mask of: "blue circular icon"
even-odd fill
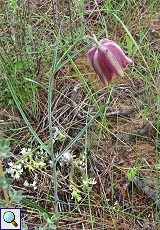
[[[3,217],[5,221],[5,222],[10,223],[15,219],[15,216],[13,212],[9,211],[8,211],[4,213]]]
[[[13,212],[12,211],[8,211],[4,213],[3,217],[4,221],[8,223],[12,223],[16,228],[18,225],[15,221],[15,216]]]

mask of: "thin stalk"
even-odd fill
[[[84,39],[88,39],[87,38],[91,40],[95,43],[98,48],[100,45],[95,35],[93,33],[93,37],[92,37],[88,35],[85,36]]]
[[[49,127],[50,141],[51,149],[50,154],[52,161],[53,167],[53,171],[54,189],[54,193],[55,209],[55,213],[58,213],[58,194],[57,189],[58,191],[57,182],[57,177],[56,168],[57,162],[55,160],[56,157],[54,153],[53,142],[53,130],[52,113],[52,102],[53,90],[54,80],[57,70],[57,59],[58,47],[60,39],[59,35],[57,38],[56,50],[55,48],[55,50],[53,59],[52,64],[52,71],[49,82],[48,91],[48,119]]]
[[[3,189],[3,191],[6,203],[8,208],[10,207],[10,201],[8,193],[6,189]],[[2,165],[2,160],[0,160],[0,175],[2,175],[3,177],[4,173]]]
[[[57,162],[55,161],[55,157],[53,145],[53,134],[52,117],[52,102],[53,88],[55,73],[54,69],[50,78],[48,90],[48,118],[49,126],[50,140],[51,150],[50,154],[52,161],[53,167],[53,171],[54,187],[54,192],[55,208],[55,213],[58,213],[58,200],[57,183],[57,179],[56,168]],[[53,69],[55,67],[54,65]]]
[[[53,142],[53,135],[52,110],[52,103],[53,89],[55,74],[57,73],[59,65],[61,64],[63,59],[67,56],[71,49],[72,50],[80,41],[80,39],[79,39],[65,52],[64,53],[61,58],[60,58],[58,62],[57,60],[58,46],[59,42],[61,45],[61,42],[59,36],[57,38],[57,44],[52,64],[52,72],[49,83],[48,90],[48,113],[49,131],[50,135],[51,153],[50,151],[53,167],[53,173],[54,187],[54,191],[55,209],[55,213],[58,213],[58,201],[59,201],[58,197],[58,193],[57,191],[58,189],[57,184],[58,186],[57,179],[56,166],[58,161],[57,161],[56,157],[54,153]]]
[[[88,168],[87,159],[88,143],[88,131],[86,128],[85,137],[85,152],[84,150],[85,162],[86,166],[85,173],[86,181],[87,181],[89,180],[88,175]],[[94,228],[94,223],[91,204],[90,189],[88,184],[87,189],[88,202],[89,208],[90,219],[91,225],[91,229],[93,230]],[[87,121],[86,122],[87,124]],[[90,149],[90,146],[89,147]]]

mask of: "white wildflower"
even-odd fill
[[[26,149],[28,148],[21,148],[23,149],[19,152],[23,155],[24,155],[32,152],[31,148]]]
[[[49,164],[53,165],[51,164],[53,164],[52,160],[49,160]]]
[[[61,159],[62,162],[65,163],[69,164],[73,159],[73,156],[71,152],[70,151],[66,151],[68,152],[64,153],[63,157]]]
[[[12,177],[16,180],[18,180],[20,177],[20,173],[19,172],[15,172],[15,173]]]
[[[91,179],[90,179],[89,185],[90,184],[94,185],[97,184],[97,180],[96,182],[95,178]]]
[[[34,188],[35,191],[37,188],[36,183],[37,185],[38,179],[37,175],[36,173],[34,179],[33,183],[29,183],[26,179],[23,185],[27,187],[30,186]]]
[[[34,189],[35,191],[37,188],[37,186],[36,185],[38,181],[38,177],[36,173],[34,179],[34,180],[32,184],[29,185],[32,186]]]
[[[83,154],[82,157],[82,161],[84,162],[86,158],[85,154]]]
[[[21,148],[23,149],[19,152],[23,155],[27,152],[26,148]]]
[[[40,167],[41,165],[42,167],[46,165],[43,161],[41,161],[38,163]]]
[[[34,189],[35,191],[37,189],[37,185],[36,187],[37,181],[35,179],[32,184],[29,185],[32,186]]]
[[[11,174],[11,177],[18,180],[19,179],[21,174],[23,173],[23,169],[21,164],[16,164],[18,165],[14,164],[12,161],[7,164],[11,167],[6,171],[10,174]]]
[[[26,179],[23,184],[26,188],[27,187],[30,185],[28,181]]]
[[[12,161],[7,164],[11,167],[14,165]]]
[[[82,181],[84,186],[88,186],[88,181],[86,180],[87,181],[84,180]]]
[[[118,206],[118,201],[115,201],[113,209],[114,211]]]
[[[91,178],[87,180],[82,180],[84,186],[94,185],[98,182],[94,179],[96,178]]]
[[[28,148],[27,151],[27,153],[31,153],[32,152],[31,148]]]

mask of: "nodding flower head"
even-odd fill
[[[123,67],[124,67],[128,64],[133,63],[133,61],[126,56],[122,50],[114,41],[107,39],[103,39],[98,42],[96,39],[96,43],[88,52],[88,58],[91,65],[96,73],[97,73],[101,80],[104,84],[108,84],[112,79],[113,75],[120,76],[122,77],[124,74]]]

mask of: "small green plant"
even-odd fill
[[[127,34],[125,38],[127,44],[127,48],[129,55],[133,55],[132,56],[137,52],[138,48],[135,46],[133,42]]]
[[[55,224],[60,218],[60,214],[58,213],[53,214],[50,218],[46,213],[43,213],[43,217],[46,222],[45,226],[43,228],[44,230],[47,229],[45,230],[50,229],[56,230],[56,224]]]
[[[11,12],[16,13],[18,10],[22,9],[18,6],[18,2],[20,1],[16,0],[9,0],[8,3],[8,8]]]
[[[133,167],[127,172],[127,176],[129,181],[133,181],[133,180],[139,169],[139,168],[135,166]]]
[[[12,191],[11,188],[11,183],[14,181],[10,178],[8,178],[6,177],[6,173],[7,172],[3,171],[3,164],[2,166],[3,159],[13,156],[12,155],[11,151],[10,153],[9,141],[4,139],[1,139],[0,142],[0,188],[4,189],[3,190],[4,195],[5,199],[4,201],[1,201],[0,206],[3,207],[11,207],[12,203],[19,203],[22,199],[22,191]]]
[[[33,187],[34,190],[38,189],[37,188],[38,177],[37,176],[36,170],[42,170],[51,169],[52,167],[52,163],[50,159],[49,161],[48,154],[40,147],[38,148],[34,149],[36,150],[29,148],[22,148],[19,154],[20,158],[15,162],[11,160],[8,164],[9,168],[6,169],[6,173],[10,174],[10,175],[14,180],[18,181],[23,174],[25,174],[31,171],[33,172],[34,170],[34,177],[32,183],[30,181],[29,183],[27,179],[23,182],[24,187],[29,187],[27,186]]]
[[[75,199],[75,201],[76,203],[81,201],[82,200],[82,196],[81,193],[87,191],[91,191],[92,189],[92,185],[96,184],[96,180],[93,178],[88,178],[88,176],[86,174],[86,167],[87,169],[86,161],[86,157],[83,151],[77,159],[70,151],[67,151],[63,156],[60,161],[60,163],[62,167],[66,166],[69,167],[69,176],[68,174],[69,179],[70,187],[72,190],[71,194],[73,199]],[[78,181],[79,185],[77,185],[76,177],[76,173],[79,173],[80,175],[78,179]]]

